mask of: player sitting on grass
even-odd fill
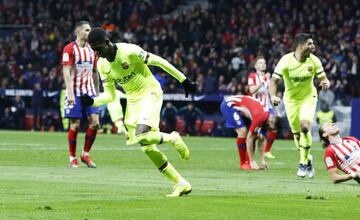
[[[323,145],[325,149],[324,158],[324,162],[333,182],[338,183],[346,181],[353,179],[360,184],[360,141],[356,138],[351,136],[347,137],[341,138],[339,134],[339,128],[333,123],[325,123],[319,127],[319,135],[323,142]],[[347,174],[345,175],[339,174],[338,171],[339,169]]]
[[[185,75],[178,70],[167,61],[160,57],[144,50],[137,45],[125,43],[111,43],[104,29],[96,28],[90,32],[88,39],[91,47],[99,57],[97,68],[100,74],[104,89],[104,92],[94,99],[87,95],[81,96],[82,104],[87,105],[98,106],[115,100],[115,84],[119,85],[124,89],[127,99],[127,104],[124,122],[128,132],[128,136],[127,145],[131,145],[136,143],[140,143],[143,151],[165,177],[176,183],[174,190],[168,197],[177,197],[191,192],[192,188],[189,182],[184,179],[168,161],[167,157],[156,147],[157,144],[168,143],[172,144],[178,152],[181,158],[186,160],[190,157],[188,148],[178,133],[174,131],[170,134],[161,132],[159,130],[160,113],[163,100],[163,92],[159,83],[150,71],[148,65],[157,66],[163,69],[179,81],[183,85],[186,95],[190,92],[192,93],[196,91],[196,84],[185,77]]]
[[[227,128],[233,128],[237,133],[237,142],[238,150],[240,161],[240,169],[246,170],[257,169],[265,169],[269,168],[269,167],[265,160],[264,153],[264,144],[260,143],[258,148],[260,160],[261,161],[260,168],[257,164],[254,159],[254,143],[258,135],[262,136],[259,140],[264,140],[263,134],[262,128],[267,130],[268,125],[269,113],[262,105],[259,101],[254,98],[250,96],[238,95],[227,97],[221,104],[221,111],[225,119]],[[251,124],[248,130],[244,122],[243,117],[251,120]]]

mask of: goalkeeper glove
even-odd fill
[[[93,105],[94,101],[95,100],[88,95],[86,94],[82,95],[81,94],[80,100],[82,105],[85,106],[89,106]]]
[[[191,93],[195,93],[196,91],[196,85],[197,87],[196,83],[188,79],[186,79],[181,83],[184,89],[185,93],[185,97],[188,97],[188,94]]]

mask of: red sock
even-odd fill
[[[243,164],[247,163],[246,156],[247,158],[246,143],[246,138],[237,138],[237,144],[238,152],[240,160],[240,165],[244,165]]]
[[[69,151],[70,156],[71,156],[75,157],[76,153],[77,137],[78,131],[76,130],[69,129],[68,134]]]
[[[267,143],[265,147],[264,152],[269,152],[271,148],[273,143],[277,136],[277,132],[272,131],[268,131],[270,132],[267,132],[266,139],[267,139]]]
[[[97,131],[97,129],[93,129],[89,127],[87,130],[85,138],[84,150],[85,152],[89,152],[91,148],[96,137]]]

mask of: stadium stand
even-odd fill
[[[360,10],[356,7],[357,1],[349,1],[346,5],[337,0],[312,1],[308,0],[291,1],[287,0],[277,1],[273,0],[261,1],[231,0],[196,1],[204,3],[194,5],[192,1],[179,0],[171,1],[152,0],[132,1],[119,0],[115,1],[105,0],[100,4],[95,0],[82,1],[58,0],[39,1],[31,0],[16,0],[12,1],[0,1],[0,89],[1,101],[0,114],[4,114],[5,109],[11,106],[13,96],[6,96],[4,90],[9,89],[25,89],[32,90],[36,83],[40,83],[43,91],[60,91],[64,86],[60,63],[62,47],[74,39],[73,30],[74,20],[89,20],[93,26],[101,26],[107,30],[113,41],[123,41],[139,44],[145,49],[160,55],[168,60],[200,84],[198,95],[215,95],[248,94],[247,75],[251,70],[251,63],[257,55],[264,55],[268,62],[268,70],[271,72],[281,55],[291,50],[293,37],[300,32],[309,32],[315,36],[315,42],[318,46],[316,54],[321,57],[325,69],[332,84],[331,88],[334,93],[334,106],[350,105],[351,98],[360,96],[359,58],[360,44]],[[176,81],[154,67],[153,72],[161,83],[165,93],[176,93],[180,92]],[[58,99],[49,96],[44,102],[44,108],[51,110],[58,109]],[[29,97],[25,98],[26,107],[31,108]],[[181,3],[185,7],[178,7]],[[185,6],[193,4],[190,8]]]

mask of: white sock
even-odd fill
[[[84,156],[88,156],[89,154],[89,152],[82,151],[81,155]]]
[[[70,157],[70,162],[78,158],[71,156]]]

